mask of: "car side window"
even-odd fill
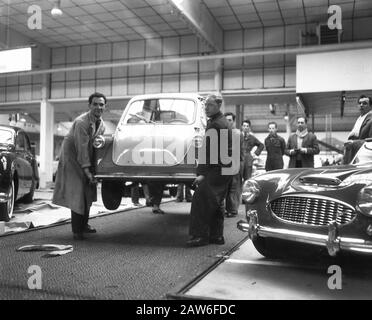
[[[24,135],[25,141],[25,149],[27,152],[31,152],[31,145],[29,139],[27,135]]]
[[[23,133],[21,132],[20,131],[17,135],[16,140],[16,150],[23,151],[21,150],[25,150],[25,138]]]
[[[205,111],[205,106],[203,102],[201,110],[201,122],[204,128],[206,128],[207,124],[207,117]]]

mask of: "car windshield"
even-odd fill
[[[0,128],[0,144],[12,144],[14,142],[13,139],[13,135],[11,131],[3,129]]]
[[[195,107],[195,101],[183,99],[161,98],[159,99],[150,99],[134,101],[128,108],[129,108],[123,121],[126,124],[143,124],[148,123],[171,124],[189,124],[194,121],[196,105]]]
[[[367,142],[362,145],[362,146],[358,151],[352,162],[352,164],[361,164],[369,162],[372,162],[372,142]]]

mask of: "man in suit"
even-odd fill
[[[228,154],[231,154],[232,146],[229,141],[227,143],[221,143],[222,135],[227,131],[230,141],[232,136],[226,119],[220,110],[222,103],[222,99],[214,95],[209,95],[205,101],[205,110],[206,114],[209,119],[207,124],[205,136],[203,145],[205,149],[205,159],[198,164],[197,171],[197,176],[193,183],[196,188],[192,200],[191,207],[189,232],[190,238],[185,245],[192,247],[203,246],[209,244],[214,244],[223,245],[225,242],[223,235],[224,220],[223,203],[226,196],[228,186],[232,177],[231,175],[223,174],[223,168],[227,166],[223,161],[221,155],[227,151],[221,148],[227,148]],[[214,154],[213,150],[217,150],[217,155]],[[215,155],[218,159],[213,159]]]
[[[291,168],[314,167],[314,155],[320,152],[316,136],[312,133],[308,132],[307,125],[307,121],[306,117],[301,116],[297,118],[297,131],[289,137],[285,154],[289,156],[290,158],[288,167]]]
[[[269,122],[268,125],[269,134],[266,138],[264,142],[267,153],[267,157],[265,165],[265,170],[268,171],[282,169],[284,165],[283,161],[283,157],[285,150],[285,140],[280,136],[277,133],[278,130],[276,122]]]
[[[348,140],[345,144],[344,155],[344,163],[346,164],[350,163],[361,146],[366,138],[372,138],[372,99],[362,94],[358,99],[358,103],[360,114],[355,123],[353,128],[348,136]]]
[[[250,178],[252,174],[252,168],[254,159],[251,153],[252,149],[256,146],[257,147],[254,153],[257,158],[261,153],[264,148],[264,145],[252,134],[251,129],[251,123],[249,119],[247,119],[242,122],[242,147],[244,155],[244,161],[242,167],[242,176],[244,181]]]
[[[241,203],[242,181],[242,173],[240,169],[239,172],[232,176],[232,179],[229,185],[223,209],[227,218],[232,218],[237,216],[240,203]],[[235,121],[236,117],[234,113],[230,112],[226,112],[224,115],[228,123],[229,127],[232,131],[232,134],[237,136],[240,140],[240,167],[242,167],[244,159],[244,156],[242,148],[242,137],[239,129],[236,128],[236,123]]]

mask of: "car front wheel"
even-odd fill
[[[123,185],[121,182],[117,181],[102,181],[102,186],[101,190],[102,200],[104,205],[106,209],[112,210],[116,210],[119,206],[120,205],[123,193]]]
[[[10,187],[9,196],[10,196],[8,201],[4,203],[0,203],[0,221],[3,221],[8,222],[11,218],[13,214],[14,203],[15,197],[15,192],[14,181],[13,179]]]
[[[281,257],[281,254],[280,249],[275,246],[271,246],[270,239],[258,236],[253,239],[252,240],[254,246],[259,253],[267,258],[276,259]]]
[[[28,204],[33,202],[34,194],[36,187],[36,181],[33,177],[32,182],[31,188],[29,193],[24,196],[22,200],[23,200],[23,202]]]

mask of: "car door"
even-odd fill
[[[18,178],[18,198],[28,193],[28,189],[27,175],[29,175],[28,169],[29,165],[29,164],[26,158],[25,136],[23,132],[22,131],[18,131],[16,138],[15,155],[16,155],[15,160],[15,167],[17,172]]]
[[[34,180],[36,184],[37,177],[38,178],[36,174],[37,167],[37,163],[35,158],[32,152],[31,145],[28,136],[24,132],[25,144],[25,152],[24,157],[27,162],[26,164],[25,162],[25,185],[27,189],[27,193],[31,191],[33,183]]]

